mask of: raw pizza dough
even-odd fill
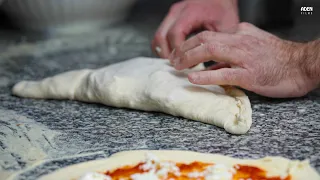
[[[125,166],[133,166],[144,160],[146,153],[151,153],[157,157],[162,161],[168,161],[187,164],[195,161],[208,163],[223,164],[228,166],[239,165],[249,165],[257,167],[266,171],[268,177],[277,176],[284,177],[290,174],[293,180],[319,180],[320,177],[315,170],[310,165],[308,161],[291,160],[280,157],[267,157],[260,159],[238,159],[217,154],[207,154],[188,151],[152,150],[149,151],[141,150],[135,151],[126,151],[117,153],[106,159],[91,161],[67,167],[54,172],[51,174],[41,177],[40,180],[57,180],[55,179],[64,180],[76,179],[88,172],[105,172],[109,170],[113,170]]]
[[[187,78],[188,71],[177,71],[165,60],[153,58],[138,57],[127,61],[111,65],[97,70],[87,69],[71,71],[47,78],[41,81],[24,81],[20,82],[13,87],[13,94],[18,96],[32,98],[59,99],[68,99],[89,102],[101,103],[109,106],[130,108],[148,111],[157,111],[167,113],[176,116],[181,116],[186,118],[211,124],[224,128],[227,131],[234,134],[243,134],[248,131],[252,123],[252,111],[249,99],[241,90],[231,87],[223,87],[215,85],[195,85],[190,83]],[[194,68],[193,71],[203,69],[203,65]]]

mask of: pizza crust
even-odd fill
[[[151,153],[158,157],[160,160],[186,163],[190,163],[196,161],[211,163],[230,165],[240,164],[241,165],[250,165],[258,167],[267,171],[267,176],[285,176],[289,173],[293,180],[319,180],[320,178],[319,174],[317,174],[316,170],[311,167],[308,161],[291,160],[280,157],[267,157],[260,159],[239,159],[217,154],[210,154],[187,151],[156,150],[138,150],[134,151],[126,151],[117,153],[105,159],[86,162],[64,168],[56,171],[48,175],[41,177],[40,180],[57,180],[55,179],[65,180],[76,179],[87,172],[104,172],[108,170],[113,170],[120,167],[128,165],[135,165],[144,160],[146,153]]]
[[[87,69],[72,71],[64,73],[38,81],[23,81],[16,84],[13,88],[13,94],[18,96],[30,98],[59,99],[68,99],[89,102],[101,103],[109,106],[130,108],[147,111],[157,111],[215,125],[223,128],[228,132],[235,134],[244,134],[250,129],[252,122],[252,111],[249,99],[242,91],[233,87],[223,87],[215,85],[198,85],[192,84],[188,81],[187,76],[188,72],[202,70],[204,67],[200,65],[191,70],[177,71],[166,61],[162,59],[140,57],[94,70]]]

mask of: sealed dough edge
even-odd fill
[[[163,112],[171,115],[215,125],[224,129],[228,132],[234,134],[244,134],[250,129],[252,122],[252,111],[249,99],[242,91],[234,87],[224,87],[216,85],[196,85],[189,82],[187,76],[188,72],[198,71],[204,69],[203,64],[200,64],[194,68],[181,71],[176,71],[166,60],[155,58],[139,57],[116,63],[97,69],[86,69],[69,71],[37,81],[22,81],[16,84],[12,89],[12,93],[17,96],[29,98],[56,99],[64,99],[75,100],[92,103],[97,103],[120,108],[128,108],[146,111]]]
[[[252,124],[252,113],[251,104],[249,99],[247,95],[241,90],[231,86],[221,86],[226,92],[228,94],[234,98],[237,104],[238,109],[239,107],[239,112],[235,116],[235,120],[233,121],[227,121],[224,125],[224,129],[228,132],[237,132],[237,134],[245,134],[250,128]]]
[[[40,180],[54,180],[58,179],[63,180],[68,180],[75,179],[88,172],[103,172],[128,165],[135,165],[144,160],[146,153],[151,153],[158,157],[160,160],[186,163],[190,163],[194,161],[197,161],[213,163],[222,163],[228,165],[234,165],[236,164],[256,166],[267,171],[267,176],[281,176],[290,174],[293,180],[320,180],[320,176],[315,169],[311,167],[308,161],[291,160],[280,157],[267,157],[259,159],[239,159],[217,154],[199,153],[190,151],[168,150],[135,150],[133,151],[125,151],[116,153],[105,159],[91,161],[69,166],[53,172],[53,173],[40,177]]]

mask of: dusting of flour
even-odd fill
[[[33,164],[46,158],[49,149],[50,152],[50,147],[52,147],[53,139],[58,133],[38,124],[32,120],[26,117],[19,115],[13,111],[9,110],[4,110],[0,109],[0,114],[5,115],[1,118],[0,123],[1,127],[0,132],[1,153],[0,154],[0,170],[19,170]]]
[[[0,119],[0,180],[15,176],[17,173],[21,173],[48,160],[53,159],[69,158],[94,154],[99,154],[103,152],[88,153],[84,152],[79,152],[79,150],[88,149],[88,147],[84,147],[80,143],[76,143],[81,140],[74,139],[74,143],[64,143],[59,140],[59,137],[63,136],[64,134],[60,132],[52,130],[42,124],[17,113],[11,110],[0,109],[1,118]]]
[[[43,160],[48,157],[52,150],[52,145],[54,142],[54,137],[60,134],[47,128],[24,116],[19,115],[13,111],[0,109],[0,114],[4,115],[0,121],[0,163],[0,177],[8,176],[16,171],[22,170],[23,169]]]

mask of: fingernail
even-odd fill
[[[162,49],[158,46],[156,46],[155,49],[158,54],[162,52]]]
[[[180,66],[180,58],[176,58],[173,60],[173,64],[176,68],[179,64]]]
[[[168,58],[170,62],[173,61],[175,54],[175,48],[171,53]]]

